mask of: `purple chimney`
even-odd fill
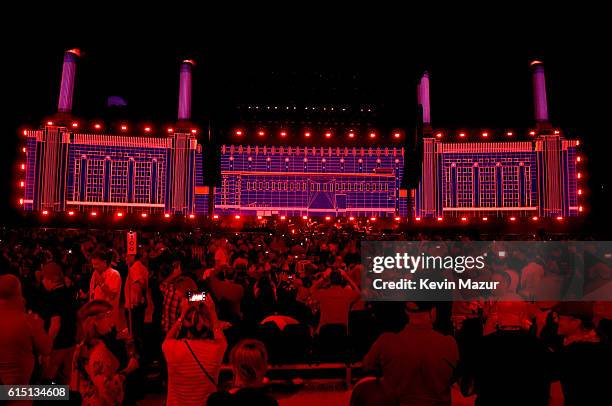
[[[537,123],[547,123],[549,120],[547,106],[546,88],[544,71],[544,67],[542,61],[535,60],[530,65],[532,69],[533,92],[534,98],[535,118]]]
[[[64,56],[60,92],[58,106],[58,112],[63,113],[70,113],[72,110],[73,94],[77,60],[80,55],[80,50],[76,49],[66,50]]]
[[[425,71],[418,85],[417,90],[417,103],[422,106],[423,118],[423,124],[426,126],[430,126],[431,122],[430,113],[430,106],[429,83],[429,73]]]
[[[178,112],[178,120],[190,120],[191,116],[191,104],[192,82],[192,68],[196,63],[192,60],[185,60],[181,63],[180,72],[179,99]]]

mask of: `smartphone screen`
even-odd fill
[[[186,296],[189,302],[201,302],[206,300],[207,293],[203,291],[199,292],[187,292]]]

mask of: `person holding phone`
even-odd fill
[[[227,348],[227,343],[223,330],[223,322],[219,322],[213,300],[207,292],[186,292],[186,299],[182,303],[180,316],[168,332],[162,348],[167,365],[168,379],[168,384],[166,404],[169,406],[176,405],[184,406],[205,404],[209,395],[217,390],[218,377],[224,354]]]

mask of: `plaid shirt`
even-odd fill
[[[162,330],[167,333],[169,329],[173,326],[176,321],[180,316],[181,310],[182,295],[180,295],[173,285],[161,284],[160,289],[164,296],[162,312]]]

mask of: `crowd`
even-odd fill
[[[441,302],[363,302],[360,293],[363,269],[359,244],[362,239],[450,240],[479,239],[479,235],[382,233],[366,235],[339,227],[321,227],[305,230],[238,232],[139,232],[137,253],[126,253],[126,232],[114,230],[46,229],[2,229],[0,238],[0,384],[55,383],[70,385],[72,402],[95,405],[130,405],[145,396],[147,376],[155,365],[161,370],[167,405],[273,405],[278,403],[266,383],[269,364],[300,361],[307,363],[335,358],[345,362],[359,361],[368,378],[358,382],[352,394],[351,404],[451,405],[451,386],[458,383],[464,396],[475,396],[477,405],[548,405],[551,382],[560,381],[566,405],[605,404],[612,402],[612,345],[611,341],[612,303],[499,301],[493,304],[481,301]],[[497,271],[499,280],[507,282],[508,294],[520,294],[536,275],[545,275],[552,262],[533,263],[516,258]],[[231,367],[232,379],[221,382],[220,373],[225,362]],[[551,237],[529,234],[504,238],[534,240]],[[598,263],[599,270],[610,264]],[[580,236],[557,236],[562,239]]]

